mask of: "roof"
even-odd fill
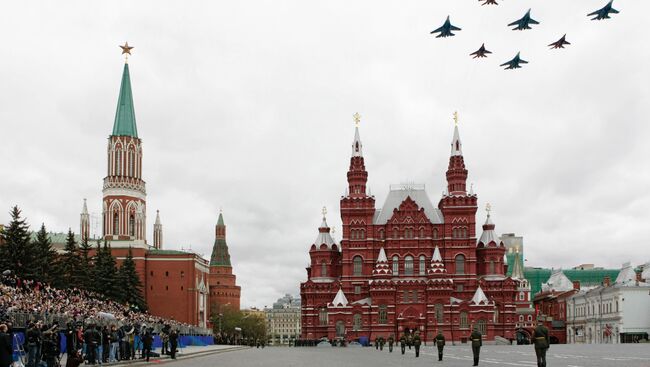
[[[231,264],[230,257],[227,244],[225,238],[216,238],[214,243],[210,262],[210,266],[225,266],[229,267]]]
[[[648,263],[644,264],[642,273],[641,277],[647,282],[650,282],[650,262],[646,262]]]
[[[385,251],[383,247],[381,247],[377,261],[378,263],[381,262],[388,262]]]
[[[218,219],[217,226],[225,226],[222,213],[220,211]]]
[[[438,247],[436,244],[434,251],[433,257],[432,258],[432,262],[442,262],[442,258]]]
[[[115,118],[112,136],[129,136],[138,138],[133,100],[128,63],[125,63],[123,71]]]
[[[352,144],[352,156],[355,157],[361,157],[363,156],[362,151],[362,144],[360,139],[359,130],[358,126],[356,127],[355,128],[355,135],[354,140]]]
[[[615,284],[622,285],[634,284],[637,280],[636,273],[630,262],[622,264],[622,268],[618,275],[616,279]]]
[[[458,126],[456,125],[454,129],[454,134],[453,139],[451,145],[451,155],[454,156],[462,156],[462,143],[460,139],[459,134]]]
[[[149,254],[156,255],[192,255],[194,254],[189,252],[178,250],[167,250],[155,249],[153,248],[148,251]]]
[[[471,303],[472,303],[476,305],[483,304],[489,304],[489,301],[486,296],[481,287],[479,286],[475,292],[475,293],[471,301]]]
[[[391,186],[391,188],[384,204],[374,220],[374,224],[386,224],[393,215],[394,210],[399,208],[400,204],[409,197],[421,208],[423,208],[428,219],[434,224],[443,224],[443,216],[441,211],[433,206],[423,186],[405,185],[400,185],[399,187]]]
[[[619,269],[613,269],[596,268],[592,269],[586,269],[582,270],[578,269],[567,269],[562,271],[571,281],[579,281],[582,286],[589,286],[600,285],[605,277],[609,277],[611,280],[616,279],[620,271]],[[528,280],[531,287],[531,296],[541,291],[542,286],[550,277],[552,275],[553,269],[549,268],[531,267],[524,267],[524,277]],[[508,268],[510,274],[514,264],[514,252],[508,254]],[[519,256],[523,258],[523,255],[520,251]]]
[[[514,264],[513,269],[511,275],[512,278],[519,279],[524,279],[525,277],[524,272],[524,268],[522,260],[520,256],[515,256],[514,259]],[[518,255],[518,252],[515,253]]]
[[[568,291],[574,288],[573,286],[573,282],[567,278],[565,274],[560,270],[552,272],[553,273],[546,283],[542,284],[542,291],[554,291],[559,292]]]
[[[341,288],[340,288],[331,304],[335,307],[345,307],[348,305],[348,301]]]
[[[324,216],[322,222],[319,228],[319,233],[317,237],[314,242],[314,245],[319,246],[325,244],[328,248],[332,248],[332,246],[336,244],[330,233],[330,229]]]
[[[490,214],[488,213],[485,224],[483,226],[483,231],[479,240],[477,244],[482,244],[485,246],[489,246],[490,243],[494,243],[497,247],[503,245],[499,237],[494,230],[495,226],[491,219]]]

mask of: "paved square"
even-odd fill
[[[445,347],[445,357],[443,362],[437,362],[437,354],[432,347],[424,347],[419,358],[415,358],[413,349],[402,356],[397,348],[390,354],[386,348],[382,351],[378,351],[373,348],[299,348],[273,347],[262,349],[251,349],[195,358],[173,363],[201,367],[225,366],[248,367],[258,366],[279,367],[307,366],[311,367],[386,366],[472,366],[470,347],[466,345]],[[626,344],[624,345],[553,345],[548,354],[547,367],[593,367],[616,366],[633,367],[650,366],[650,344]],[[532,346],[483,346],[479,366],[509,366],[536,367],[534,350]]]

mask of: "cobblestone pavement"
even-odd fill
[[[397,348],[390,354],[386,347],[383,352],[370,348],[299,348],[273,347],[262,349],[250,349],[194,358],[184,361],[173,362],[169,365],[184,365],[200,367],[222,366],[227,367],[252,367],[256,366],[281,367],[307,366],[311,367],[388,366],[471,366],[472,362],[470,346],[446,346],[444,362],[437,362],[437,352],[431,347],[424,347],[419,358],[415,358],[413,349],[402,356]],[[650,344],[626,344],[624,345],[552,345],[547,357],[547,367],[603,367],[607,366],[636,367],[650,367]],[[483,346],[479,366],[509,366],[536,367],[534,350],[532,346]]]

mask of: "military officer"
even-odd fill
[[[400,340],[401,354],[403,355],[405,354],[406,340],[406,338],[404,334],[402,334],[401,338],[400,336]]]
[[[420,339],[419,331],[416,331],[414,336],[413,339],[413,343],[415,350],[416,358],[419,357],[420,348],[421,342],[421,337]]]
[[[438,360],[441,361],[443,360],[443,351],[445,344],[445,338],[441,331],[438,331],[437,335],[434,340],[438,350]]]
[[[538,321],[533,335],[534,339],[534,346],[536,354],[537,362],[537,367],[546,367],[546,353],[550,346],[549,332],[546,326],[544,326],[542,322]]]
[[[473,366],[478,366],[479,361],[480,349],[482,345],[482,334],[477,330],[479,329],[475,326],[474,325],[473,331],[470,336],[472,348],[473,356],[474,363]]]
[[[383,348],[385,344],[385,340],[383,336],[379,339],[380,350],[383,351]]]
[[[392,335],[391,333],[388,339],[389,351],[391,354],[393,350],[394,341],[395,342],[393,333]]]

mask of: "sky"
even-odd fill
[[[147,183],[148,237],[151,244],[156,210],[160,210],[166,249],[189,249],[210,256],[219,209],[223,210],[232,262],[242,291],[242,307],[270,305],[285,293],[298,294],[309,261],[308,250],[317,235],[323,205],[328,208],[327,223],[336,228],[335,239],[340,242],[339,198],[344,193],[354,130],[353,113],[361,113],[360,131],[371,191],[380,207],[391,184],[407,182],[423,183],[435,206],[443,191],[453,129],[452,113],[457,111],[465,161],[479,201],[478,224],[485,220],[484,206],[489,201],[497,232],[523,235],[528,266],[568,268],[584,263],[616,268],[626,261],[640,264],[649,260],[650,154],[648,118],[650,114],[650,53],[647,23],[650,1],[616,0],[614,5],[620,12],[607,21],[590,21],[586,14],[605,5],[605,0],[535,0],[501,1],[499,6],[482,6],[475,0],[397,1],[268,1],[64,1],[9,2],[0,13],[0,29],[4,45],[0,62],[0,223],[8,223],[10,207],[17,204],[34,229],[44,222],[51,231],[79,230],[79,214],[85,197],[90,211],[100,218],[102,180],[105,174],[107,139],[112,129],[123,63],[118,45],[127,41],[135,47],[129,60],[138,130],[144,148],[143,175]],[[528,31],[512,31],[505,25],[521,17],[529,7],[540,24]],[[428,33],[442,24],[447,16],[462,29],[452,38],[436,38]],[[498,68],[518,52],[530,63],[515,71]],[[468,56],[483,43],[494,54],[477,61]],[[566,34],[571,45],[559,51],[545,46]]]

